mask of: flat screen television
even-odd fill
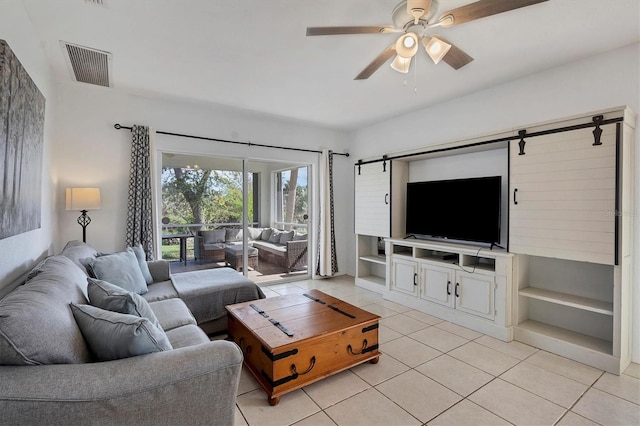
[[[501,176],[493,176],[450,180],[415,182],[407,183],[406,204],[406,234],[418,238],[433,238],[492,244],[500,244]]]

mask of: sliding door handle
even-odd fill
[[[517,205],[518,203],[517,198],[517,194],[518,190],[516,187],[513,192],[513,199],[514,205]]]
[[[387,206],[389,203],[389,195],[387,192],[384,197],[384,201]]]

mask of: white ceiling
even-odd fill
[[[106,7],[96,6],[84,0],[22,0],[25,6],[57,77],[62,80],[70,81],[59,40],[111,52],[113,56],[113,85],[115,89],[150,95],[218,104],[300,120],[334,128],[351,129],[427,106],[582,58],[640,41],[640,2],[636,0],[554,0],[436,31],[476,59],[456,72],[443,62],[435,66],[421,50],[416,57],[417,71],[404,75],[395,72],[385,63],[369,80],[353,81],[354,77],[398,36],[393,34],[379,34],[305,37],[306,26],[365,25],[391,25],[391,13],[398,0],[104,0]],[[440,0],[440,13],[467,4],[472,0]]]

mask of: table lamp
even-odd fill
[[[90,224],[91,220],[87,213],[90,210],[101,209],[101,205],[100,188],[66,188],[66,210],[74,210],[81,211],[81,214],[76,221],[82,226],[83,232],[83,242],[86,242],[86,227]]]

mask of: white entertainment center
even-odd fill
[[[506,341],[517,340],[616,374],[620,373],[630,362],[631,330],[632,230],[634,142],[635,114],[628,108],[620,107],[516,130],[491,137],[433,147],[426,151],[388,156],[377,161],[362,161],[355,166],[356,285],[381,293],[384,298]],[[505,249],[405,237],[406,185],[421,178],[417,172],[426,162],[448,161],[455,156],[477,154],[480,159],[487,150],[501,150],[506,161],[502,207],[508,217],[502,230]]]

